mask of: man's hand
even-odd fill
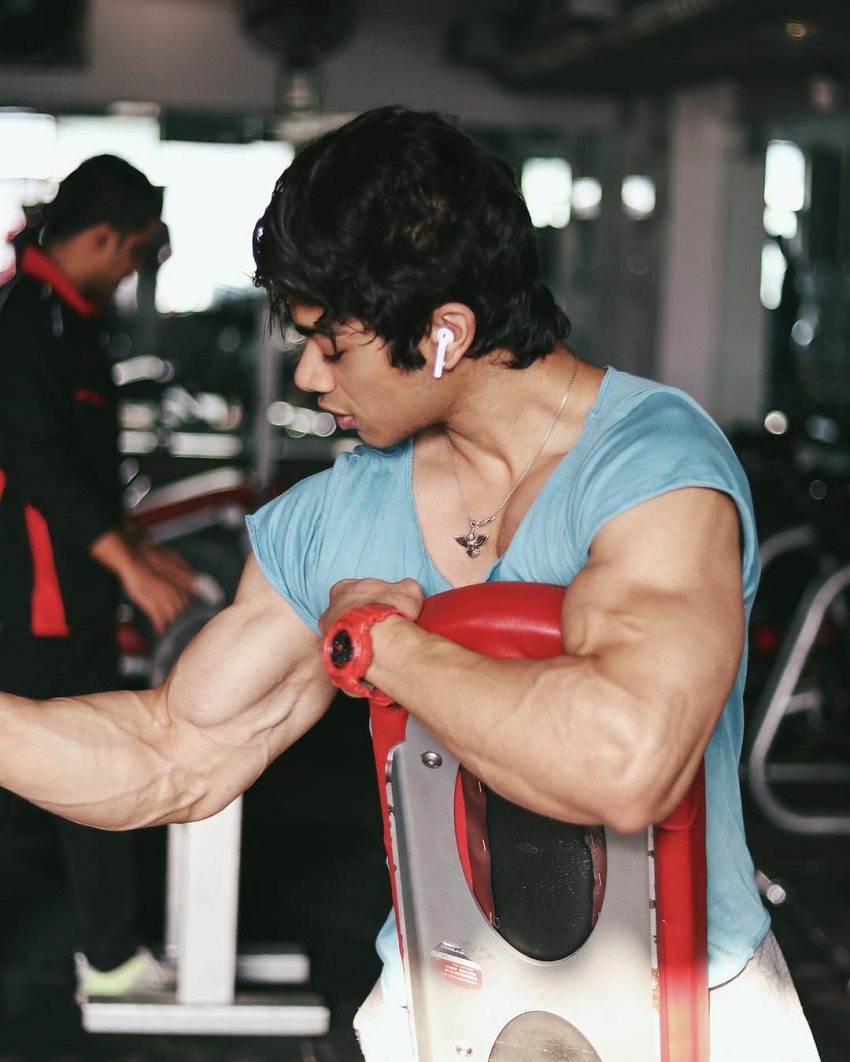
[[[109,530],[102,535],[88,548],[92,557],[117,575],[128,598],[147,615],[158,635],[191,604],[193,593],[193,577],[190,569],[171,551],[149,544],[134,546],[129,543],[123,533],[117,530]]]
[[[194,594],[196,573],[186,561],[175,551],[167,547],[155,543],[149,539],[143,538],[137,544],[136,549],[138,556],[154,573],[190,594]]]
[[[140,559],[136,564],[127,567],[121,574],[122,585],[131,602],[145,613],[157,634],[161,634],[189,605],[192,599],[191,579],[186,587],[185,580],[179,584],[161,575],[152,566]]]
[[[375,603],[386,604],[401,609],[415,620],[421,611],[424,599],[424,595],[421,587],[414,579],[406,579],[392,583],[372,578],[343,580],[335,584],[330,590],[328,607],[319,619],[319,628],[324,635],[343,614],[353,608]]]

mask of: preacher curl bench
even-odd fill
[[[667,820],[635,835],[559,822],[520,808],[486,789],[402,707],[371,702],[371,721],[393,894],[408,993],[412,1042],[417,1062],[449,1062],[463,1057],[478,1062],[708,1062],[708,1015],[704,777],[702,769],[682,803]],[[563,653],[560,620],[563,587],[496,582],[454,590],[428,599],[418,620],[421,627],[490,657],[545,658]]]

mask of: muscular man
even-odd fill
[[[162,193],[128,163],[111,155],[88,159],[62,182],[39,227],[22,233],[17,275],[0,293],[0,688],[37,699],[114,689],[118,682],[115,618],[119,583],[159,631],[188,603],[192,575],[173,553],[127,536],[122,515],[114,396],[109,361],[102,342],[101,307],[122,279],[134,272],[159,230]],[[135,877],[131,835],[106,833],[59,819],[60,834],[67,859],[81,993],[116,994],[162,983],[162,971],[141,944],[136,924]],[[58,766],[44,758],[37,770],[48,773]]]
[[[532,226],[510,170],[438,117],[389,108],[371,111],[305,149],[281,178],[254,238],[258,281],[305,340],[295,380],[366,445],[268,505],[249,521],[253,548],[236,601],[191,644],[162,689],[35,704],[19,697],[0,699],[0,720],[18,754],[2,759],[2,782],[58,813],[111,828],[204,817],[224,806],[325,712],[333,693],[319,654],[321,634],[351,607],[382,601],[417,616],[423,597],[453,586],[503,579],[565,584],[562,657],[540,661],[488,659],[426,632],[396,614],[372,626],[373,660],[364,678],[399,701],[488,786],[518,804],[559,819],[635,831],[668,815],[680,800],[704,755],[707,763],[710,971],[715,1059],[768,1058],[799,1062],[817,1055],[756,890],[743,832],[737,777],[746,619],[757,581],[757,549],[747,484],[728,444],[712,421],[686,396],[650,382],[581,363],[565,344],[569,324],[541,280]],[[378,940],[387,968],[357,1023],[369,1062],[408,1058],[398,951],[390,924]]]

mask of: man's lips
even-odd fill
[[[340,430],[349,430],[354,424],[355,418],[353,414],[349,414],[336,411],[320,404],[320,408],[324,411],[331,414],[335,419]]]

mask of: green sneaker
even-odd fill
[[[83,953],[75,953],[77,985],[76,1000],[81,1004],[92,998],[121,999],[157,997],[173,989],[176,983],[176,974],[174,969],[159,962],[146,947],[140,947],[134,956],[112,970],[100,971],[90,965]]]

